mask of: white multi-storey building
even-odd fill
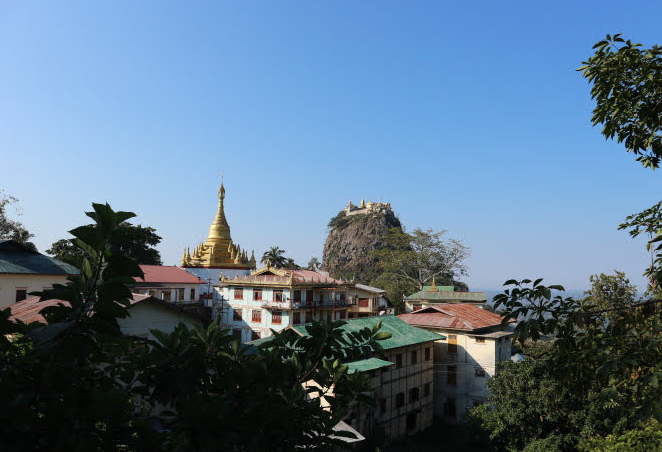
[[[288,326],[301,324],[331,316],[334,319],[346,319],[349,309],[353,302],[349,297],[348,292],[354,285],[331,277],[326,274],[310,270],[297,270],[277,269],[268,266],[257,270],[246,276],[237,276],[231,279],[221,278],[220,282],[221,300],[215,307],[214,317],[221,315],[221,325],[232,330],[232,334],[243,342],[270,336],[272,330],[280,331]]]

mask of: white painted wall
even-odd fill
[[[28,275],[12,274],[0,274],[0,309],[7,307],[14,303],[16,299],[16,289],[26,289],[28,294],[35,291],[41,291],[45,289],[52,288],[52,284],[66,284],[67,280],[67,275],[42,275],[32,274]]]
[[[454,398],[456,407],[456,419],[460,419],[477,403],[484,403],[488,401],[487,379],[495,375],[497,363],[510,359],[510,337],[494,338],[484,338],[484,343],[478,342],[476,337],[457,331],[441,329],[435,329],[431,331],[448,337],[435,343],[435,363],[434,367],[435,383],[435,416],[444,417],[444,405],[449,398]],[[448,354],[449,335],[457,335],[457,354]],[[449,366],[455,366],[457,374],[455,387],[448,383]],[[475,374],[477,370],[484,372],[484,376]]]
[[[146,338],[155,339],[150,332],[151,329],[161,330],[170,334],[180,322],[191,328],[196,325],[202,325],[202,320],[198,320],[194,317],[160,305],[154,302],[145,301],[137,304],[129,308],[129,317],[122,319],[118,319],[121,331],[125,334]]]

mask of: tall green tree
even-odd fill
[[[321,263],[317,257],[312,257],[308,263],[307,267],[305,267],[309,270],[313,270],[316,271],[320,269],[322,264]]]
[[[655,169],[659,167],[662,150],[662,79],[662,47],[655,45],[647,49],[640,44],[624,39],[621,34],[607,35],[607,37],[593,46],[595,53],[578,69],[592,85],[591,96],[596,102],[592,119],[594,125],[603,124],[602,134],[609,139],[615,138],[619,143],[624,143],[627,151],[637,155],[636,159],[645,167]]]
[[[568,450],[599,451],[634,450],[642,444],[658,444],[662,414],[662,311],[659,299],[636,301],[632,287],[621,273],[614,276],[602,275],[592,278],[593,286],[587,299],[579,301],[553,291],[564,291],[562,286],[543,286],[541,280],[506,281],[507,290],[495,298],[495,306],[505,308],[507,318],[518,319],[514,339],[524,346],[530,341],[551,338],[546,356],[527,367],[538,368],[544,378],[550,378],[550,387],[559,382],[558,394],[566,394],[565,400],[577,400],[576,406],[559,406],[561,414],[550,425],[546,425],[545,403],[520,404],[501,399],[515,382],[516,376],[507,366],[489,383],[495,412],[518,412],[519,422],[510,422],[510,427],[520,429],[523,442],[513,445],[514,449],[527,450],[534,443],[537,450]],[[592,122],[603,125],[602,133],[606,138],[621,141],[645,168],[658,169],[662,152],[662,48],[656,45],[648,50],[617,35],[609,36],[594,45],[594,53],[579,69],[592,85],[591,95],[596,101]],[[659,203],[639,214],[629,215],[619,229],[629,229],[631,235],[648,234],[651,263],[645,274],[649,277],[649,294],[658,295],[662,263],[660,252],[662,217]],[[496,440],[500,437],[501,427],[487,410],[475,411]],[[537,383],[530,377],[527,384],[532,387]],[[522,422],[529,428],[521,431]]]
[[[593,275],[588,279],[591,283],[591,288],[585,292],[586,297],[582,301],[583,304],[589,306],[594,309],[605,309],[617,307],[627,307],[633,305],[637,299],[637,289],[629,280],[623,272],[615,271],[614,275],[607,275],[603,273],[597,275]]]
[[[387,297],[398,307],[402,308],[402,297],[422,289],[425,284],[430,284],[434,277],[438,285],[458,285],[457,279],[467,274],[466,259],[470,254],[470,249],[458,240],[450,238],[446,240],[443,236],[447,231],[439,231],[416,229],[409,233],[397,228],[392,228],[385,240],[385,245],[372,253],[377,259],[382,273],[370,283],[387,290]],[[465,283],[462,288],[467,288]]]
[[[28,231],[22,223],[17,220],[12,220],[9,216],[9,207],[19,202],[18,199],[9,195],[5,195],[1,189],[0,191],[0,240],[13,240],[23,244],[36,252],[36,247],[30,240],[34,235]],[[16,216],[21,214],[17,211],[16,211]]]
[[[285,256],[285,250],[280,249],[278,246],[273,246],[267,251],[262,255],[261,262],[266,265],[277,268],[284,268],[287,263],[287,259]]]
[[[127,222],[124,222],[118,226],[128,241],[121,243],[116,243],[111,245],[111,251],[116,254],[120,254],[135,260],[138,264],[147,265],[162,265],[160,253],[155,247],[161,242],[162,238],[157,234],[155,229],[150,227],[137,226]],[[71,239],[62,239],[53,243],[50,249],[46,250],[47,253],[58,259],[78,267],[84,255],[84,251],[75,245]]]

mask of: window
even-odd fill
[[[430,360],[431,352],[431,348],[429,347],[425,349],[424,356],[425,361],[426,361]]]
[[[274,290],[273,293],[273,301],[280,302],[284,301],[283,300],[283,290]]]
[[[360,298],[359,297],[358,302],[359,307],[363,307],[365,308],[369,307],[369,299],[367,298]]]
[[[422,308],[422,304],[414,304],[413,307],[413,311],[421,310]]]
[[[195,288],[191,288],[193,289],[190,289],[190,300],[193,301],[195,300]]]
[[[480,337],[476,337],[475,339],[476,343],[485,343],[485,338]]]
[[[242,319],[242,310],[240,309],[233,309],[233,320],[236,321],[241,321]]]
[[[243,298],[243,288],[235,288],[234,291],[234,299],[237,300],[242,300]]]
[[[301,313],[299,312],[294,312],[293,315],[293,324],[300,324],[301,322]]]
[[[417,351],[415,350],[411,352],[411,363],[413,364],[417,364]]]
[[[260,323],[261,321],[261,315],[262,311],[260,310],[252,310],[252,322],[255,323]]]
[[[340,319],[346,319],[347,317],[347,311],[342,311],[340,314]]]
[[[301,290],[294,290],[292,295],[294,303],[295,302],[301,302]]]
[[[262,299],[262,289],[254,289],[253,292],[253,300],[256,301],[261,301]]]
[[[178,301],[184,301],[185,293],[185,289],[183,288],[179,288],[178,291]]]
[[[272,323],[275,324],[279,324],[279,326],[282,322],[282,311],[273,311],[272,314]]]
[[[307,290],[306,293],[306,302],[312,302],[314,298],[314,291],[312,290]]]
[[[387,399],[383,397],[382,396],[380,403],[380,413],[382,414],[386,413],[387,409]]]
[[[431,385],[430,383],[426,383],[424,386],[424,397],[426,397],[430,395],[431,389]]]
[[[401,353],[396,355],[396,368],[401,368],[402,366],[402,355]]]
[[[456,414],[456,403],[454,398],[448,398],[446,402],[444,404],[444,412],[446,416],[451,418],[455,418]]]
[[[170,291],[163,291],[161,295],[161,300],[169,302],[171,299],[171,295]]]
[[[233,329],[232,332],[233,338],[238,340],[241,341],[242,337],[242,330],[240,329]]]
[[[419,388],[417,387],[415,388],[413,388],[409,390],[410,395],[409,400],[410,398],[410,402],[414,402],[419,400]]]
[[[401,392],[396,395],[396,407],[399,408],[403,406],[404,404],[405,396],[403,392]]]
[[[251,340],[256,340],[261,338],[261,336],[259,332],[252,331],[251,336]]]
[[[485,371],[481,368],[475,368],[475,377],[485,377]]]
[[[27,289],[18,289],[17,288],[16,293],[15,301],[18,302],[25,300],[27,296]]]
[[[451,354],[457,354],[457,335],[448,335],[448,353]]]
[[[457,380],[457,370],[456,366],[448,366],[447,380],[447,384],[451,386],[456,386]]]
[[[416,429],[417,419],[417,413],[408,413],[406,419],[406,427],[408,431],[414,430]]]

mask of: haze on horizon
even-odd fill
[[[269,2],[34,2],[0,2],[0,189],[20,199],[21,220],[36,236],[34,241],[42,252],[85,219],[92,202],[108,202],[116,209],[137,212],[136,223],[154,227],[164,240],[159,248],[166,264],[178,265],[183,249],[204,239],[215,213],[220,173],[225,173],[226,211],[234,242],[258,257],[271,246],[279,246],[303,266],[314,256],[321,258],[327,222],[352,199],[389,201],[406,228],[442,229],[471,247],[469,288],[496,289],[508,278],[545,277],[546,282],[579,291],[587,287],[590,274],[622,270],[643,290],[643,271],[648,262],[643,243],[616,229],[625,217],[659,201],[660,174],[644,169],[620,145],[606,141],[590,123],[592,103],[587,82],[575,71],[605,33],[620,33],[647,46],[662,42],[659,25],[662,3],[651,1],[623,2],[487,3],[340,1],[327,4],[297,1]]]

